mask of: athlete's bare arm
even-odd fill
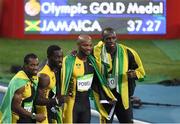
[[[45,90],[46,91],[48,86],[50,83],[50,79],[48,75],[44,74],[40,74],[39,76],[38,91],[37,99],[36,104],[39,105],[55,105],[59,104],[60,105],[65,102],[65,96],[56,96],[56,98],[50,99],[46,98],[46,94]]]
[[[40,74],[39,77],[38,88],[37,92],[38,90],[36,104],[39,105],[43,105],[56,104],[56,103],[55,99],[50,99],[46,98],[46,91],[48,87],[48,86],[50,83],[50,79],[48,75],[44,74]]]
[[[12,111],[13,111],[19,115],[21,117],[27,117],[31,118],[32,113],[27,111],[21,106],[23,96],[22,98],[22,95],[25,89],[25,87],[23,87],[17,90],[16,91],[13,97],[12,102]],[[36,114],[36,117],[35,117],[38,122],[43,122],[41,121],[45,120],[45,116],[42,114]]]

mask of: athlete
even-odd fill
[[[36,93],[37,80],[33,78],[33,76],[37,76],[39,62],[37,56],[34,54],[27,54],[24,58],[24,62],[23,69],[16,74],[12,79],[9,84],[8,89],[3,99],[2,104],[0,108],[0,110],[2,113],[2,118],[0,122],[3,123],[30,123],[38,121],[38,122],[42,122],[46,117],[42,114],[36,114],[33,106]]]
[[[118,101],[117,101],[114,113],[117,117],[120,123],[132,123],[133,121],[133,116],[130,99],[134,92],[135,84],[135,80],[137,80],[142,81],[145,75],[144,69],[140,58],[136,52],[132,49],[124,45],[120,44],[117,43],[117,37],[115,32],[114,29],[110,28],[105,28],[102,32],[102,41],[99,42],[94,48],[94,49],[93,53],[96,59],[97,65],[98,63],[98,68],[102,75],[108,80],[107,84]],[[102,122],[112,123],[113,119],[113,115],[112,117],[109,121],[103,117],[101,119]],[[109,107],[107,106],[103,106],[107,109]]]
[[[38,92],[36,102],[36,109],[37,113],[44,113],[46,117],[46,119],[41,123],[59,123],[62,121],[61,118],[60,111],[59,107],[63,104],[65,100],[65,96],[60,96],[60,85],[61,79],[60,77],[62,60],[63,58],[63,54],[62,50],[59,46],[55,45],[52,45],[48,47],[47,52],[47,62],[40,72],[38,74],[39,79],[38,88]]]
[[[94,58],[90,55],[92,51],[92,44],[91,37],[87,35],[79,35],[77,42],[78,50],[76,55],[70,55],[66,56],[63,60],[63,64],[62,69],[63,71],[62,78],[63,76],[62,89],[61,91],[62,95],[68,95],[67,101],[64,105],[63,114],[63,122],[66,123],[90,123],[91,115],[90,108],[90,104],[89,97],[92,92],[92,97],[94,98],[97,109],[105,118],[111,118],[108,116],[111,116],[108,112],[104,110],[102,104],[99,104],[103,101],[101,100],[106,100],[106,101],[111,103],[112,107],[115,100],[115,98],[114,97],[110,91],[104,84],[104,80],[99,73],[97,69],[97,66]]]

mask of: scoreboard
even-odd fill
[[[106,27],[111,27],[115,29],[118,34],[136,34],[140,35],[147,34],[166,34],[166,0],[24,0],[24,33],[27,34],[59,34],[100,34],[102,30]]]

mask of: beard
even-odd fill
[[[52,68],[60,68],[62,64],[60,63],[62,62],[58,62],[52,61],[49,63]]]
[[[116,49],[115,45],[106,45],[106,49],[108,53],[114,53],[114,52]]]
[[[78,52],[83,56],[86,56],[90,55],[92,51],[86,50],[88,51],[82,50]]]
[[[86,51],[84,54],[88,55],[87,56],[91,54],[91,51]]]

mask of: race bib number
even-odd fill
[[[111,90],[112,89],[116,88],[116,82],[114,77],[109,77],[108,80],[108,86]]]
[[[24,109],[29,112],[33,112],[32,111],[33,102],[25,102],[24,105]]]
[[[77,78],[77,90],[82,92],[83,91],[88,91],[90,89],[92,82],[93,78],[93,74],[88,74]]]

